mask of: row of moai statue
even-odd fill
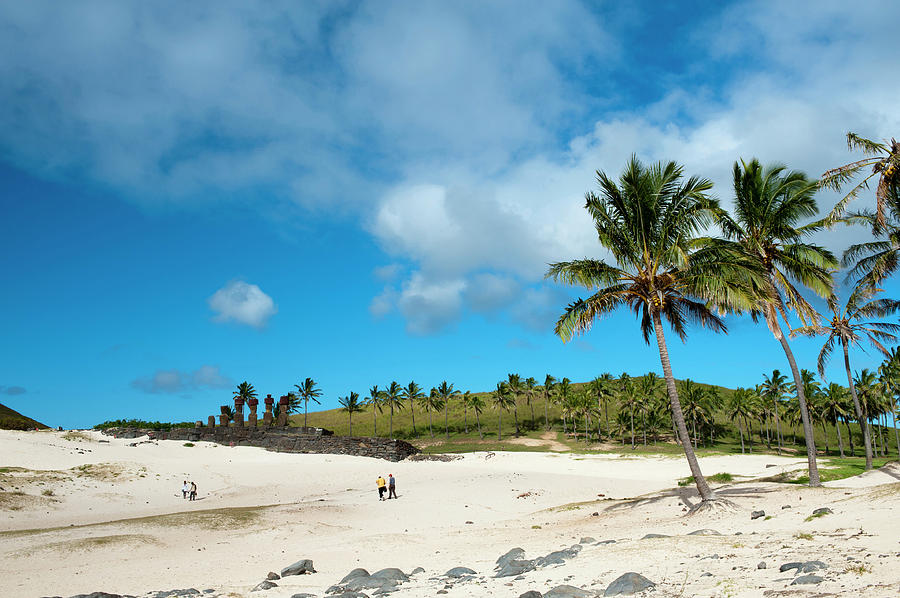
[[[274,414],[275,399],[269,394],[264,399],[265,410],[263,416],[262,427],[270,427],[275,426],[284,427],[288,425],[288,412],[289,396],[280,396],[277,418]],[[233,415],[235,427],[245,427],[244,412],[244,399],[240,397],[235,397]],[[254,397],[246,401],[249,411],[246,425],[250,427],[257,427],[258,423],[257,411],[259,400]],[[228,406],[222,406],[219,418],[219,426],[228,428],[230,417]],[[208,427],[212,428],[216,426],[215,416],[209,415],[208,420]],[[196,425],[201,426],[199,420]]]

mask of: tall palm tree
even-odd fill
[[[593,380],[591,384],[593,390],[597,398],[598,404],[598,408],[602,407],[606,424],[606,431],[607,439],[611,437],[608,408],[609,401],[613,396],[612,388],[613,378],[609,372],[605,372]],[[598,438],[599,436],[599,416],[598,418]]]
[[[454,389],[454,385],[444,380],[437,388],[437,392],[442,402],[445,416],[445,436],[449,441],[448,413],[449,407],[451,399],[461,394],[461,391]]]
[[[348,436],[352,436],[352,417],[353,413],[358,413],[363,411],[363,406],[359,398],[359,394],[354,392],[350,392],[349,396],[339,398],[339,403],[341,406],[341,410],[348,414],[348,418],[349,429]]]
[[[889,351],[890,355],[879,368],[879,375],[885,387],[885,395],[888,400],[888,407],[887,411],[890,412],[895,435],[895,443],[898,453],[898,460],[900,460],[900,431],[897,426],[898,408],[898,396],[900,396],[900,348],[895,348]]]
[[[393,417],[395,409],[399,412],[404,408],[402,393],[403,389],[397,381],[392,381],[384,392],[384,400],[385,404],[389,409],[389,436],[393,438]]]
[[[498,411],[498,441],[502,440],[502,415],[503,411],[508,411],[514,402],[510,394],[508,386],[505,380],[497,383],[496,388],[492,394],[492,401],[494,406]]]
[[[537,387],[537,383],[536,379],[532,377],[525,378],[523,385],[524,387],[523,392],[528,406],[531,412],[531,428],[535,430],[535,420],[533,402]]]
[[[822,393],[823,401],[823,420],[830,420],[834,424],[837,434],[840,454],[841,458],[845,457],[842,437],[839,424],[840,419],[846,417],[847,412],[844,408],[846,397],[846,389],[837,383],[831,382]]]
[[[858,279],[858,283],[879,287],[883,280],[895,272],[900,265],[900,185],[890,187],[884,206],[884,213],[881,219],[874,211],[866,209],[851,213],[839,220],[849,225],[861,224],[869,227],[875,239],[852,245],[842,255],[842,266],[850,267],[846,277],[848,281]]]
[[[571,389],[571,382],[569,378],[565,377],[556,384],[557,393],[555,399],[557,404],[564,405],[568,402]],[[567,431],[565,411],[563,411],[563,433],[565,434]]]
[[[900,188],[900,144],[893,138],[890,144],[877,142],[862,137],[849,131],[846,136],[849,152],[860,148],[868,157],[827,171],[821,176],[820,186],[839,191],[865,169],[871,169],[870,173],[847,193],[836,205],[828,217],[833,220],[840,217],[849,202],[868,186],[870,180],[878,174],[878,183],[876,187],[876,217],[880,223],[884,221],[884,206],[891,191]]]
[[[294,385],[297,390],[300,399],[304,404],[304,429],[307,425],[308,405],[310,400],[320,405],[318,398],[322,395],[322,391],[316,387],[318,386],[312,378],[307,377],[300,385]]]
[[[742,455],[745,451],[743,426],[748,420],[752,412],[752,392],[745,388],[739,386],[734,392],[728,403],[728,412],[729,416],[732,420],[736,421],[739,429]],[[748,426],[748,440],[750,436],[750,431]],[[752,444],[750,450],[752,451]]]
[[[475,414],[477,427],[480,439],[484,439],[480,423],[480,415],[483,411],[485,407],[485,402],[479,395],[471,395],[469,399],[469,407],[473,410]]]
[[[468,421],[467,417],[469,408],[471,404],[471,400],[474,395],[469,391],[465,391],[460,397],[460,401],[463,407],[464,411],[464,430],[466,435],[468,435]]]
[[[545,412],[545,426],[547,430],[550,430],[549,413],[549,405],[553,396],[556,384],[556,378],[549,374],[547,374],[542,388],[542,392],[544,396]]]
[[[372,408],[373,418],[373,436],[377,436],[377,413],[382,413],[385,405],[385,397],[384,392],[380,390],[378,386],[376,385],[370,388],[370,394],[366,401],[367,405]]]
[[[246,381],[244,381],[238,384],[234,393],[234,397],[243,399],[245,403],[250,399],[257,397],[257,392],[253,386],[253,385]]]
[[[839,342],[843,351],[845,371],[847,376],[849,389],[856,415],[861,424],[866,458],[866,469],[872,469],[872,448],[867,426],[861,423],[866,420],[866,414],[859,401],[852,375],[849,354],[849,348],[859,346],[864,339],[874,348],[887,357],[891,355],[881,342],[895,342],[897,338],[896,333],[900,332],[900,325],[892,322],[872,321],[872,318],[880,318],[896,313],[900,307],[900,302],[885,298],[877,299],[873,297],[883,290],[864,284],[859,284],[852,291],[845,305],[841,307],[836,295],[831,295],[828,300],[831,315],[817,314],[821,322],[797,329],[792,333],[807,336],[828,336],[818,356],[818,369],[820,376],[824,376],[824,370],[836,344]]]
[[[417,433],[415,422],[415,416],[414,411],[415,403],[424,397],[421,387],[412,380],[407,386],[403,388],[402,395],[404,399],[409,401],[411,411],[413,432],[413,436],[416,437]]]
[[[783,438],[781,428],[781,418],[778,407],[783,401],[789,390],[789,385],[787,381],[787,377],[781,374],[779,370],[774,369],[771,376],[764,375],[764,381],[761,388],[763,397],[769,400],[774,408],[774,426],[775,430],[778,454],[781,454],[783,442]]]
[[[867,435],[871,442],[872,434],[870,427],[870,419],[874,412],[874,408],[877,402],[880,390],[879,383],[876,373],[865,367],[852,378],[851,396],[855,393],[857,397],[862,417],[858,420],[865,440]],[[867,468],[871,468],[871,459],[870,455],[878,449],[873,444],[867,454],[866,463]]]
[[[640,399],[638,406],[641,417],[641,424],[643,439],[643,444],[646,448],[647,442],[647,432],[646,419],[653,407],[656,393],[659,382],[659,378],[655,372],[649,372],[638,380],[638,391]]]
[[[700,469],[694,450],[690,443],[672,371],[663,325],[664,318],[680,338],[685,338],[688,319],[718,331],[726,331],[726,325],[713,309],[725,310],[750,307],[750,289],[747,283],[758,276],[731,252],[724,251],[698,238],[719,206],[707,194],[713,185],[710,181],[694,177],[682,181],[683,168],[672,162],[646,167],[633,156],[617,183],[602,172],[597,172],[601,195],[590,192],[586,195],[586,206],[592,218],[600,242],[610,253],[616,265],[593,259],[587,259],[551,264],[547,276],[559,282],[584,286],[596,292],[587,299],[579,299],[568,306],[554,330],[564,341],[590,329],[593,321],[621,307],[628,307],[640,315],[641,329],[645,341],[649,344],[651,334],[655,336],[673,416],[689,466],[704,506],[716,499]]]
[[[630,378],[626,373],[621,377],[620,398],[620,408],[627,408],[629,415],[631,439],[631,447],[633,451],[636,447],[635,443],[634,414],[635,408],[638,401],[638,392],[635,381]]]
[[[819,212],[814,198],[818,184],[799,171],[787,171],[784,165],[762,166],[757,159],[748,162],[735,162],[733,172],[735,198],[734,218],[722,211],[719,215],[720,226],[726,238],[734,242],[749,260],[766,273],[763,285],[759,288],[756,308],[751,312],[755,319],[761,315],[786,355],[797,390],[799,406],[806,444],[810,486],[820,486],[812,426],[797,364],[787,338],[783,332],[779,320],[783,319],[789,326],[788,311],[796,313],[804,325],[814,314],[814,310],[792,281],[797,281],[820,296],[827,297],[832,293],[832,271],[839,263],[827,249],[805,241],[805,237],[823,228],[822,222],[800,225],[802,221],[813,217]]]
[[[429,430],[431,438],[434,439],[434,435],[432,423],[433,420],[432,415],[434,411],[440,411],[443,407],[443,402],[440,397],[436,388],[433,387],[428,394],[422,398],[422,404],[428,414],[429,420]]]
[[[510,396],[513,400],[513,407],[516,430],[515,435],[519,437],[520,431],[517,413],[517,405],[519,396],[523,393],[523,388],[521,378],[519,374],[508,373],[508,379],[507,383]]]

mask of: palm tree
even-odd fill
[[[781,454],[783,439],[781,429],[781,419],[778,408],[779,405],[787,394],[789,387],[786,376],[782,375],[778,369],[774,369],[771,376],[764,375],[764,381],[762,385],[762,396],[770,401],[774,407],[774,424],[776,436],[778,454]]]
[[[519,374],[510,373],[508,376],[508,382],[507,382],[510,395],[513,400],[513,407],[516,430],[515,434],[518,438],[520,434],[520,429],[517,414],[517,405],[519,396],[523,393],[523,388],[521,378]]]
[[[762,314],[768,327],[781,346],[789,363],[794,383],[797,388],[800,415],[806,442],[810,486],[820,486],[813,430],[798,368],[792,351],[779,322],[779,317],[789,324],[787,310],[795,311],[804,325],[814,314],[814,310],[791,280],[795,280],[824,298],[831,294],[833,284],[830,270],[837,267],[837,261],[828,249],[805,242],[804,238],[822,228],[822,221],[799,225],[801,221],[814,216],[819,212],[814,198],[818,184],[799,171],[786,172],[784,165],[761,166],[758,160],[735,162],[733,172],[735,199],[734,218],[723,212],[718,215],[724,236],[731,241],[767,275],[758,292],[758,302],[752,313],[755,319]]]
[[[888,401],[888,411],[890,412],[895,435],[895,443],[898,453],[898,460],[900,460],[900,432],[897,425],[898,407],[898,403],[897,399],[900,394],[900,349],[895,348],[890,351],[890,356],[879,368],[879,374],[885,389],[885,396]]]
[[[480,439],[484,439],[480,423],[480,415],[483,411],[485,406],[484,400],[478,395],[471,395],[469,399],[469,407],[475,412],[477,427]]]
[[[607,438],[611,438],[608,409],[608,404],[613,395],[612,388],[613,377],[608,371],[593,380],[591,384],[592,389],[597,398],[598,404],[598,408],[602,407],[606,423],[606,428]],[[598,438],[599,436],[599,417],[598,415]]]
[[[452,398],[461,394],[461,391],[454,389],[454,384],[449,384],[445,379],[437,388],[437,392],[442,402],[445,416],[445,436],[449,441],[448,412],[449,405]]]
[[[366,402],[368,406],[372,408],[373,416],[373,436],[377,436],[377,413],[382,413],[385,405],[385,396],[383,391],[379,390],[379,386],[375,385],[370,390],[370,394]]]
[[[638,381],[638,391],[640,398],[639,408],[641,417],[641,424],[643,439],[643,444],[646,448],[647,442],[647,431],[646,420],[649,413],[653,406],[659,380],[658,375],[654,372],[649,372]]]
[[[557,384],[557,394],[555,398],[557,404],[565,405],[568,401],[571,388],[571,382],[569,378],[565,377]],[[566,434],[567,430],[565,411],[563,413],[563,433]]]
[[[634,411],[638,399],[637,394],[636,384],[628,375],[623,373],[620,379],[621,383],[620,394],[620,407],[628,409],[630,420],[631,444],[632,451],[636,448],[635,442],[634,419]]]
[[[856,286],[843,307],[839,306],[838,298],[832,294],[827,301],[832,315],[817,314],[822,322],[796,329],[793,333],[808,336],[828,335],[818,356],[818,373],[824,377],[824,370],[836,343],[840,342],[843,351],[845,371],[847,376],[850,394],[857,418],[861,422],[864,447],[866,452],[866,469],[872,469],[872,448],[867,426],[863,426],[862,422],[866,419],[866,413],[861,407],[852,376],[849,354],[850,347],[859,346],[864,338],[873,347],[887,357],[891,355],[881,342],[895,342],[897,338],[896,333],[900,331],[900,325],[891,322],[871,321],[876,317],[880,318],[897,312],[900,307],[900,302],[888,298],[874,299],[874,296],[883,290],[864,284]]]
[[[465,391],[460,398],[460,401],[463,407],[464,411],[464,430],[466,435],[468,435],[468,421],[467,416],[469,407],[473,396],[470,391]]]
[[[399,412],[403,409],[404,405],[401,394],[403,390],[401,386],[396,381],[392,381],[388,387],[384,392],[384,401],[389,410],[390,425],[389,436],[393,438],[393,417],[395,409]]]
[[[549,413],[549,407],[556,383],[556,378],[549,374],[547,374],[543,386],[543,391],[545,407],[545,426],[547,430],[550,430]]]
[[[353,413],[358,413],[363,411],[363,406],[359,399],[359,394],[354,392],[350,392],[349,396],[339,398],[339,403],[341,406],[341,410],[348,413],[349,421],[348,419],[349,427],[348,436],[352,436],[352,417]]]
[[[885,207],[885,214],[881,220],[872,210],[863,210],[851,213],[839,220],[849,225],[862,224],[870,227],[874,240],[851,245],[844,253],[842,259],[842,266],[848,267],[852,265],[847,274],[847,280],[858,279],[858,284],[879,286],[884,279],[895,272],[900,264],[900,186],[893,186],[889,190]]]
[[[497,383],[496,388],[492,394],[493,405],[498,411],[498,441],[502,440],[502,415],[503,411],[509,411],[509,409],[515,400],[511,398],[508,386],[505,380]]]
[[[848,203],[857,196],[862,189],[867,188],[870,180],[878,174],[878,183],[876,189],[876,218],[879,222],[884,223],[884,207],[890,192],[900,187],[900,144],[893,138],[890,145],[869,140],[851,132],[847,132],[847,142],[849,151],[860,149],[869,157],[826,171],[821,177],[820,186],[839,191],[857,175],[865,169],[870,168],[871,172],[859,183],[852,188],[835,206],[829,216],[830,220],[835,220],[841,216]]]
[[[404,387],[402,395],[404,399],[409,401],[411,410],[413,433],[413,437],[417,436],[417,432],[415,422],[414,407],[416,402],[424,397],[421,387],[412,380],[406,387]]]
[[[257,397],[257,392],[253,386],[253,385],[246,381],[244,381],[237,385],[236,391],[234,393],[234,397],[237,398],[243,399],[245,403],[249,400]]]
[[[682,182],[682,168],[673,162],[646,168],[633,156],[617,184],[603,172],[597,171],[601,194],[586,194],[586,207],[591,214],[600,243],[611,253],[616,265],[591,259],[551,264],[547,276],[559,282],[581,285],[596,291],[589,299],[579,299],[568,306],[556,325],[555,332],[564,340],[570,340],[574,334],[588,331],[594,320],[626,305],[640,315],[642,334],[648,345],[651,333],[655,336],[672,411],[686,457],[704,506],[716,499],[701,471],[693,448],[690,444],[664,336],[663,319],[667,320],[677,335],[685,340],[687,320],[691,320],[718,331],[726,331],[725,324],[712,308],[724,311],[750,306],[750,290],[746,282],[758,277],[731,252],[723,251],[696,236],[711,222],[711,216],[719,207],[707,194],[713,183],[694,177]]]
[[[427,396],[423,396],[422,401],[423,406],[428,414],[429,418],[429,430],[431,438],[434,439],[434,435],[432,423],[432,415],[434,411],[440,411],[443,407],[443,402],[440,397],[436,388],[432,388]]]
[[[863,433],[864,441],[867,435],[871,442],[872,438],[870,422],[879,393],[879,382],[876,373],[864,367],[852,380],[851,396],[856,395],[860,409],[862,415],[858,420]],[[870,446],[866,456],[866,465],[869,470],[871,466],[871,456],[878,448],[874,446]]]
[[[297,389],[299,397],[303,402],[305,407],[304,416],[304,428],[307,427],[308,402],[311,400],[317,404],[321,404],[318,398],[322,395],[322,391],[318,389],[316,384],[312,378],[307,377],[301,385],[294,385]]]
[[[729,417],[737,422],[740,435],[742,455],[745,451],[744,442],[744,437],[742,421],[745,425],[752,412],[752,392],[745,388],[739,386],[734,392],[728,403],[728,407]],[[748,426],[748,440],[750,436],[750,430]],[[752,444],[750,450],[752,451]]]
[[[537,384],[536,378],[528,377],[524,382],[524,395],[526,399],[526,402],[530,409],[531,413],[531,428],[535,430],[535,420],[533,402],[534,396],[536,392]]]
[[[847,416],[847,412],[844,408],[844,404],[846,400],[846,389],[833,381],[822,393],[823,401],[823,420],[829,420],[833,422],[837,432],[840,454],[841,458],[845,458],[842,438],[838,420]]]

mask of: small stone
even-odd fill
[[[814,584],[818,584],[825,580],[820,576],[812,574],[800,576],[793,580],[790,585]]]
[[[419,573],[423,573],[425,570],[421,567],[417,567],[411,571],[410,575],[415,575]]]
[[[595,538],[591,537],[583,537],[579,540],[579,544],[588,544],[596,542]]]
[[[308,559],[303,559],[285,568],[281,572],[282,577],[293,575],[310,574],[317,573],[313,566],[313,561]]]
[[[588,598],[594,596],[594,594],[577,587],[569,585],[560,585],[551,589],[543,595],[543,598]]]
[[[689,533],[688,535],[695,536],[721,536],[721,533],[713,529],[700,529]]]
[[[281,578],[277,573],[269,571],[265,579],[272,581],[281,579]]]
[[[751,512],[751,520],[753,520],[764,517],[765,515],[765,511],[763,510],[756,510]]]
[[[767,565],[765,561],[761,561],[761,562],[757,564],[757,569],[766,569],[767,567]]]
[[[712,573],[706,572],[700,575],[702,576],[699,577],[712,577],[713,575]]]
[[[594,512],[590,515],[593,517],[597,517],[599,516],[599,512]]]
[[[543,598],[542,594],[538,591],[534,590],[530,590],[521,594],[520,594],[518,598]]]
[[[446,572],[444,576],[451,578],[460,578],[469,575],[473,575],[477,574],[476,571],[466,567],[454,567]]]
[[[268,580],[264,580],[255,586],[251,591],[251,592],[268,590],[275,587],[278,587],[278,585]]]
[[[668,535],[653,533],[649,533],[644,536],[640,539],[666,538],[671,536]]]
[[[604,592],[604,596],[632,595],[655,586],[656,584],[638,573],[633,572],[629,572],[622,575],[611,583]]]
[[[791,505],[783,505],[781,508],[782,510],[791,509]]]
[[[820,516],[829,514],[833,514],[833,511],[829,508],[825,507],[827,508],[819,508],[815,509],[812,513],[813,516]]]

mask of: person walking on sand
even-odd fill
[[[182,492],[183,494],[183,499],[187,499],[190,491],[190,487],[187,481],[185,479],[183,482]]]
[[[189,500],[191,501],[195,501],[196,500],[197,492],[197,485],[192,481],[190,485],[190,496]]]
[[[385,500],[384,496],[386,488],[386,483],[383,477],[379,475],[376,482],[378,489],[379,498],[382,502]]]
[[[397,499],[396,490],[395,478],[389,473],[388,483],[388,487],[389,491],[388,494],[388,499],[395,498],[393,499]]]

